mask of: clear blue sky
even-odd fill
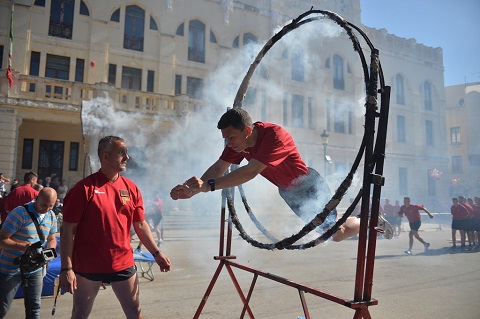
[[[361,14],[362,24],[378,29],[383,28],[387,29],[389,33],[404,38],[415,38],[417,42],[432,47],[439,47],[443,48],[445,86],[461,84],[468,82],[480,82],[480,0],[361,0]]]

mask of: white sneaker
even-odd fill
[[[378,224],[377,228],[376,228],[379,233],[383,234],[384,238],[388,239],[392,239],[394,231],[392,225],[381,215],[379,215],[378,218]]]
[[[405,254],[409,255],[413,255],[412,254],[411,250],[407,250],[406,249]]]

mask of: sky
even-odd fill
[[[417,42],[430,47],[439,47],[443,48],[445,86],[476,82],[480,82],[480,0],[361,0],[361,17],[363,25],[379,29],[384,28],[391,34],[404,38],[415,38]]]

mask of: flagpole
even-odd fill
[[[14,80],[13,79],[12,66],[13,46],[13,38],[14,40],[13,31],[13,21],[15,4],[13,0],[12,1],[11,11],[10,24],[9,36],[10,40],[9,53],[7,71],[6,76],[9,82],[9,88],[11,89],[13,85]]]

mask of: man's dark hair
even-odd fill
[[[244,110],[240,108],[232,108],[223,114],[218,123],[217,126],[218,129],[224,129],[231,126],[235,129],[242,131],[247,127],[252,127],[252,120],[249,114]]]
[[[101,157],[101,153],[107,151],[112,146],[114,142],[119,141],[124,142],[124,139],[121,138],[116,136],[106,136],[101,139],[100,140],[98,144],[98,155],[100,159]]]
[[[35,172],[31,171],[24,173],[24,183],[28,183],[34,178],[38,178],[38,176]]]

